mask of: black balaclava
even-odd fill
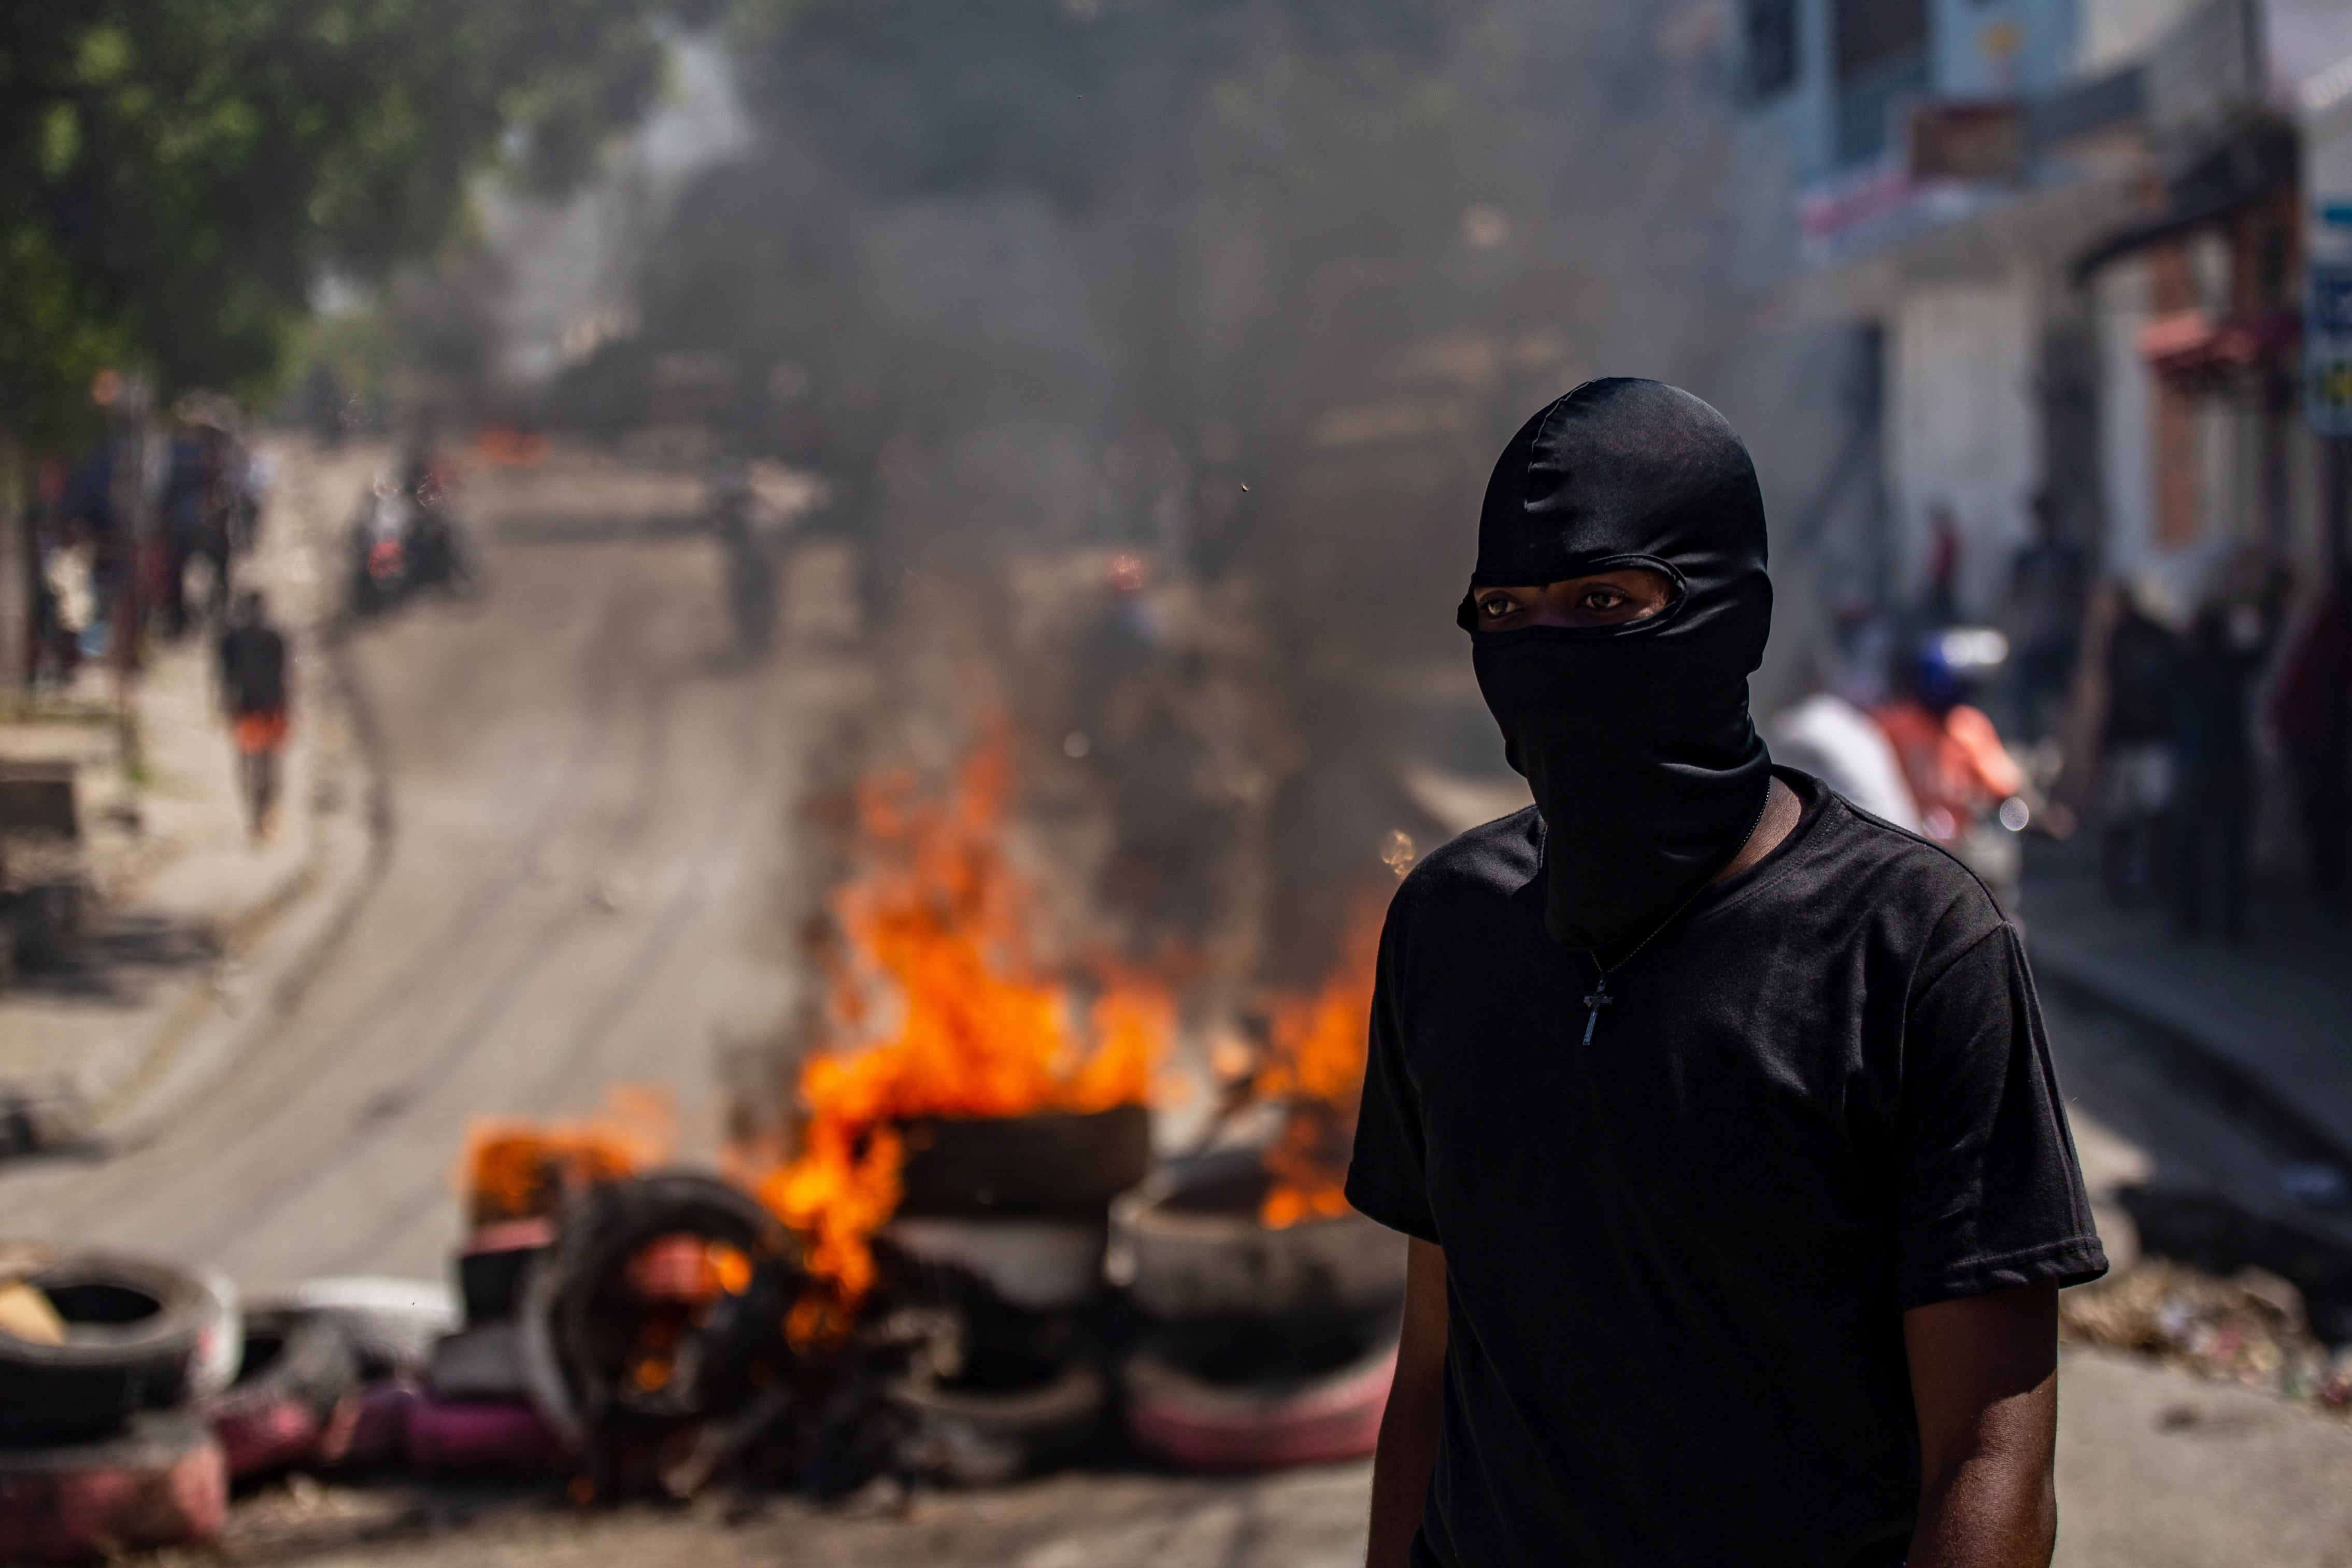
[[[1474,599],[1465,596],[1457,619],[1472,635],[1476,679],[1504,736],[1509,764],[1528,779],[1544,823],[1545,922],[1552,939],[1571,949],[1600,950],[1643,937],[1675,912],[1733,858],[1759,818],[1769,784],[1769,756],[1750,719],[1746,679],[1760,662],[1771,616],[1765,516],[1750,458],[1736,433],[1713,407],[1685,392],[1651,380],[1612,378],[1586,382],[1534,416],[1505,447],[1485,494],[1473,587],[1539,585],[1618,568],[1646,566],[1673,582],[1671,604],[1654,616],[1615,627],[1477,631]]]

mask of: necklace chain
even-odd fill
[[[1589,954],[1594,963],[1601,991],[1605,994],[1608,977],[1627,964],[1658,935],[1676,920],[1716,880],[1712,878],[1704,881],[1652,929],[1615,963],[1602,966],[1596,951]],[[1771,799],[1769,781],[1748,834],[1743,837],[1741,847],[1743,850],[1758,830]]]

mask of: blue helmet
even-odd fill
[[[1967,694],[1967,679],[1948,655],[1939,637],[1928,637],[1915,649],[1911,673],[1912,693],[1926,706],[1939,710],[1948,710],[1964,700]]]

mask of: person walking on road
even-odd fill
[[[217,658],[222,704],[229,720],[250,830],[257,842],[274,837],[277,830],[276,808],[280,755],[289,734],[290,684],[287,646],[283,635],[268,623],[265,600],[257,591],[245,591],[236,595],[228,626],[218,640]]]
[[[2185,937],[2201,933],[2211,921],[2228,942],[2244,939],[2246,917],[2246,869],[2254,815],[2250,689],[2269,648],[2257,609],[2216,602],[2202,606],[2186,637],[2176,644],[2175,663],[2169,682],[2174,768],[2174,907],[2177,930]]]
[[[2053,496],[2043,490],[2033,497],[2034,540],[2015,556],[2011,575],[2010,615],[2014,660],[2011,676],[2017,732],[2028,743],[2040,743],[2060,727],[2080,653],[2082,626],[2090,578],[2088,554],[2065,536],[2063,515]]]
[[[2289,650],[2269,703],[2267,716],[2288,754],[2304,826],[2312,889],[2321,906],[2340,920],[2347,910],[2347,868],[2352,868],[2352,571],[2342,571]]]
[[[2030,808],[2028,780],[2008,751],[1990,717],[1969,702],[1970,679],[1949,654],[1944,634],[1925,637],[1907,664],[1903,694],[1872,713],[1900,764],[1918,809],[1922,833],[1950,851],[1990,887],[2006,909],[2015,910],[2023,863],[2014,826],[2000,816],[2012,799]]]
[[[2177,637],[2143,607],[2141,600],[2153,598],[2153,589],[2143,582],[2124,595],[2105,653],[2107,698],[2100,743],[2102,881],[2108,897],[2118,904],[2158,895],[2167,888],[2173,868],[2169,850],[2175,784],[2169,681],[2177,664]]]
[[[1375,1459],[1370,1568],[1491,1568],[1788,1563],[1874,1568],[2047,1564],[2053,1548],[2057,1289],[2105,1272],[2021,943],[1983,886],[1945,850],[1853,809],[1811,776],[1774,765],[1749,717],[1746,679],[1760,662],[1771,613],[1763,507],[1747,450],[1711,406],[1654,381],[1587,382],[1531,418],[1507,446],[1487,488],[1464,624],[1481,691],[1537,804],[1435,849],[1399,886],[1382,932],[1361,1111],[1346,1194],[1359,1211],[1411,1237],[1403,1338]]]

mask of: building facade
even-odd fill
[[[2316,113],[2338,113],[2327,85],[2352,53],[2352,6],[2342,0],[1741,0],[1738,34],[1738,279],[1780,319],[1865,334],[1879,356],[1877,425],[1880,608],[1999,624],[2016,553],[2035,534],[2037,512],[2095,554],[2105,574],[2182,613],[2249,558],[2309,597],[2343,548],[2342,482],[2307,408],[2303,318],[2313,237],[2326,227],[2301,178]]]

